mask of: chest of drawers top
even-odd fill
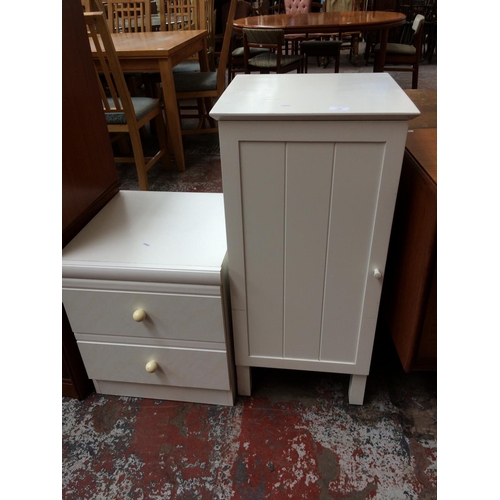
[[[215,285],[220,284],[220,273],[226,250],[226,239],[222,193],[182,193],[158,192],[120,191],[63,250],[62,269],[62,279],[81,279]]]

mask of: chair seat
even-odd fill
[[[339,50],[343,43],[339,40],[306,40],[301,43],[301,50],[304,54],[309,55],[327,55],[331,53],[335,52],[335,50]]]
[[[328,47],[331,48],[340,47],[343,43],[339,40],[304,40],[301,44],[302,47],[307,48]]]
[[[200,66],[198,61],[184,61],[180,63],[173,67],[173,73],[183,73],[196,72],[200,72]]]
[[[159,107],[159,102],[154,99],[146,97],[131,97],[132,103],[138,122],[150,113]],[[105,115],[107,125],[126,125],[127,123],[124,112],[106,112]],[[114,106],[113,100],[108,97],[108,101],[111,106]]]
[[[249,52],[252,57],[254,57],[261,54],[270,52],[269,49],[265,48],[249,47]],[[244,47],[237,47],[239,48],[234,49],[231,55],[235,58],[243,58],[244,56]]]
[[[265,53],[254,57],[248,60],[248,64],[253,67],[265,69],[269,69],[276,68],[277,64],[277,58],[275,53]],[[291,64],[293,64],[302,60],[302,56],[292,55],[281,55],[281,67],[285,67]]]
[[[387,43],[386,54],[390,54],[405,55],[412,56],[416,54],[416,48],[411,45],[392,43]],[[375,53],[380,49],[380,44],[377,44],[374,49]]]
[[[192,72],[190,73],[174,73],[175,90],[177,93],[190,92],[217,91],[217,72]]]

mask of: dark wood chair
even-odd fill
[[[388,43],[385,56],[384,71],[408,71],[412,72],[412,89],[418,89],[418,75],[421,56],[422,40],[425,19],[423,15],[418,14],[411,25],[409,37],[403,29],[402,38],[402,43]],[[374,49],[376,56],[380,49],[380,46],[378,43]]]
[[[237,72],[244,72],[244,48],[242,44],[242,35],[233,33],[233,36],[231,40],[231,54],[228,60],[228,83],[232,80]],[[253,8],[251,3],[243,0],[237,0],[235,19],[250,17],[253,15]],[[269,52],[269,48],[253,47],[250,50],[250,56],[253,57],[263,53]],[[223,5],[222,19],[225,27],[227,21],[227,17],[229,4]]]
[[[325,58],[326,62],[325,66],[332,57],[335,61],[335,73],[339,73],[340,57],[340,52],[342,45],[342,40],[325,39],[327,40],[319,39],[321,40],[305,40],[300,43],[300,51],[304,58],[304,72],[307,73],[308,63],[308,57]]]
[[[243,28],[243,38],[245,65],[245,73],[249,73],[252,71],[258,71],[262,74],[273,72],[278,73],[287,73],[295,70],[299,73],[303,73],[303,57],[300,55],[293,55],[283,54],[283,47],[285,43],[285,34],[283,29],[255,29]],[[252,57],[250,51],[251,47],[271,49],[268,52]]]

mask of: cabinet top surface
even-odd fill
[[[223,194],[203,193],[187,193],[120,191],[62,251],[63,278],[120,279],[133,279],[136,273],[139,280],[145,271],[164,275],[167,280],[169,272],[198,274],[209,273],[219,274],[226,251],[226,241]]]
[[[210,115],[219,120],[257,120],[261,119],[282,120],[409,120],[420,114],[418,109],[391,76],[386,73],[357,74],[353,73],[339,74],[290,74],[248,75],[239,75],[234,78],[212,109]]]

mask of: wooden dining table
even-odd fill
[[[181,127],[173,73],[173,67],[197,53],[201,71],[209,71],[209,67],[206,48],[207,30],[168,31],[129,33],[119,33],[111,35],[117,54],[124,72],[160,73],[164,104],[171,149],[175,159],[178,170],[185,170],[185,163]],[[91,48],[93,59],[98,61],[98,57],[91,41]]]
[[[319,12],[288,14],[279,14],[249,17],[235,20],[233,26],[235,31],[241,31],[245,28],[284,29],[285,34],[340,34],[348,32],[358,32],[378,31],[380,35],[380,49],[377,53],[374,65],[374,72],[383,72],[389,30],[404,24],[406,20],[405,14],[397,12],[375,11],[350,11],[348,12]]]

